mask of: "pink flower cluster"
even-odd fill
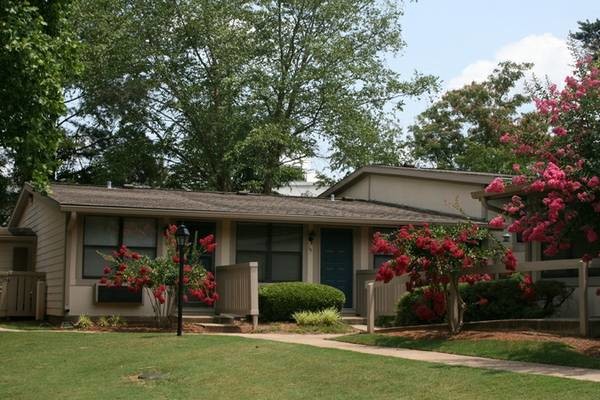
[[[514,196],[502,208],[511,221],[508,227],[509,232],[522,234],[523,240],[546,243],[544,253],[550,256],[571,247],[576,232],[581,232],[587,243],[596,244],[599,239],[597,228],[600,224],[600,170],[593,144],[599,141],[600,123],[597,115],[600,102],[600,72],[589,59],[579,62],[576,74],[565,79],[564,89],[558,90],[556,85],[550,86],[546,97],[535,100],[537,115],[547,126],[547,130],[532,132],[525,129],[520,132],[502,135],[500,142],[511,145],[516,156],[525,157],[526,161],[513,167],[517,175],[512,180],[512,185],[524,185],[523,196]],[[487,193],[502,193],[507,189],[502,179],[496,178],[486,188]],[[490,221],[490,227],[501,228],[505,221],[496,217]]]
[[[407,290],[411,291],[415,288],[426,285],[434,287],[444,287],[448,284],[451,275],[465,275],[465,271],[478,266],[487,266],[490,250],[481,246],[483,240],[487,240],[489,233],[473,224],[465,224],[459,227],[440,230],[441,228],[432,229],[427,225],[416,227],[410,225],[402,228],[394,235],[385,236],[378,233],[374,235],[371,248],[372,252],[380,254],[389,254],[392,258],[380,266],[376,275],[376,280],[388,283],[396,276],[408,274],[410,279],[407,283]],[[507,261],[507,269],[514,270],[516,263],[511,251],[501,253]],[[469,280],[473,282],[489,277],[486,275],[475,275]]]

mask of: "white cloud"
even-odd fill
[[[479,60],[465,67],[460,74],[448,81],[448,89],[455,89],[474,81],[482,81],[489,75],[497,64],[502,61],[529,62],[535,63],[531,72],[539,78],[543,79],[547,76],[551,81],[560,85],[566,76],[570,74],[574,62],[565,40],[559,38],[549,33],[538,35],[530,35],[502,47],[497,51],[492,59]]]

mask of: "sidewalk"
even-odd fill
[[[362,345],[328,340],[342,335],[333,335],[271,334],[234,334],[234,335],[251,339],[269,340],[288,343],[308,345],[318,347],[358,352],[367,354],[401,358],[418,361],[437,363],[448,365],[469,367],[548,376],[594,382],[600,383],[600,370],[532,363],[516,361],[499,360],[479,357],[467,356],[436,352],[394,348],[388,348]]]

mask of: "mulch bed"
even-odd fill
[[[508,341],[517,340],[561,342],[586,355],[600,358],[600,339],[595,339],[585,338],[533,331],[521,330],[500,330],[492,331],[466,330],[452,337],[446,329],[415,329],[406,331],[386,333],[386,335],[404,337],[417,340],[430,340],[434,339],[457,340],[471,340],[473,341],[491,339]]]

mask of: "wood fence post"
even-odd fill
[[[367,333],[374,333],[375,329],[375,301],[374,290],[375,282],[371,281],[366,283],[367,293]]]
[[[589,261],[581,263],[579,270],[579,279],[578,277],[579,285],[579,331],[582,336],[589,336],[589,320],[588,297],[588,275]]]

